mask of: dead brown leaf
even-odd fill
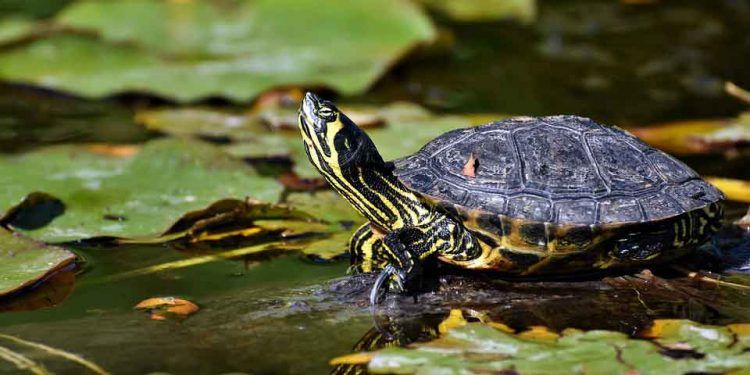
[[[173,297],[155,297],[153,298],[149,298],[138,303],[134,308],[140,310],[147,310],[150,314],[150,319],[155,320],[166,320],[170,318],[178,318],[182,319],[186,318],[199,310],[199,307],[194,303],[184,299]]]

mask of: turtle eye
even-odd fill
[[[332,121],[335,120],[335,114],[333,110],[327,107],[322,107],[318,110],[317,115],[320,117],[328,121]]]

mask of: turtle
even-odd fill
[[[415,153],[392,161],[384,161],[370,137],[332,103],[312,93],[306,93],[299,110],[298,123],[309,160],[333,188],[368,220],[352,236],[348,247],[354,272],[381,272],[372,293],[383,284],[397,292],[415,291],[426,261],[434,259],[466,269],[495,271],[515,277],[565,275],[616,268],[645,266],[674,260],[707,241],[721,227],[724,195],[678,159],[650,146],[624,130],[614,126],[604,126],[588,118],[571,115],[536,117],[513,117],[481,125],[452,130],[433,139]]]

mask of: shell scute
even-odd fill
[[[540,197],[527,195],[523,195],[510,198],[508,204],[508,212],[510,216],[540,222],[547,222],[551,220],[551,202],[547,199]]]
[[[586,138],[602,177],[606,180],[611,191],[626,193],[632,193],[652,188],[663,182],[659,174],[655,171],[642,153],[630,144],[612,135],[591,135]]]
[[[599,203],[599,222],[604,223],[630,222],[641,221],[643,218],[641,207],[637,198],[619,198],[604,199]]]
[[[647,145],[622,129],[600,125],[590,119],[574,116],[551,116],[538,118],[524,117],[512,118],[476,127],[448,132],[427,144],[417,153],[395,162],[395,173],[409,188],[442,205],[453,205],[457,212],[476,210],[518,220],[578,226],[648,222],[675,217],[692,210],[700,209],[723,199],[722,194],[712,186],[699,178],[694,171],[676,159]],[[474,176],[464,176],[463,170],[472,153],[477,160]]]
[[[665,216],[674,216],[684,212],[684,209],[673,199],[666,194],[657,194],[649,197],[641,198],[641,204],[648,219],[655,220]]]
[[[591,223],[596,220],[597,210],[597,203],[592,199],[583,199],[580,200],[556,202],[555,205],[557,221],[561,222],[583,224]]]
[[[658,152],[650,153],[649,158],[660,174],[666,180],[670,182],[677,183],[693,178],[697,177],[697,174],[691,169],[686,167],[674,158],[664,153]]]
[[[519,129],[514,135],[519,152],[522,156],[523,181],[526,188],[559,193],[577,192],[581,191],[594,192],[604,191],[606,187],[597,173],[595,166],[590,161],[588,151],[582,141],[579,133],[564,129],[556,128],[554,132],[544,127]]]

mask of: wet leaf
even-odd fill
[[[0,78],[73,92],[88,97],[99,97],[122,92],[146,92],[185,101],[214,96],[245,101],[271,88],[297,85],[330,87],[344,94],[354,94],[364,91],[399,58],[415,45],[432,41],[435,31],[427,16],[414,4],[404,0],[334,1],[322,6],[313,0],[265,0],[226,2],[137,0],[133,1],[79,1],[69,6],[55,19],[55,23],[87,33],[61,32],[4,50],[0,62]]]
[[[18,291],[39,281],[72,264],[76,257],[73,253],[63,248],[44,244],[31,239],[21,234],[12,232],[0,226],[0,296],[4,296]]]
[[[4,298],[0,298],[0,312],[11,311],[28,311],[53,307],[61,303],[69,296],[73,289],[76,280],[76,276],[74,271],[61,270],[63,271],[56,272],[39,285],[24,290],[23,293],[17,294]]]
[[[311,226],[310,222],[316,221],[315,217],[302,211],[283,205],[275,204],[254,200],[225,199],[216,202],[205,208],[186,213],[161,235],[153,238],[146,237],[141,240],[145,242],[155,242],[172,241],[182,237],[191,242],[211,240],[217,240],[232,236],[247,236],[267,232],[267,228],[258,225],[258,221],[279,221],[285,223],[296,221],[303,226]],[[132,243],[139,243],[138,239],[126,241]],[[285,229],[284,225],[279,227]]]
[[[750,146],[750,113],[744,113],[723,128],[704,134],[697,134],[691,137],[690,140],[696,149],[702,152],[726,152],[733,149],[739,149]]]
[[[706,180],[723,192],[727,199],[742,202],[750,203],[750,182],[748,181],[734,179],[715,177],[707,177]]]
[[[242,199],[248,196],[265,201],[277,201],[282,188],[274,179],[259,176],[243,163],[230,157],[213,146],[200,142],[164,139],[150,142],[134,157],[111,157],[90,152],[86,147],[70,146],[53,147],[0,160],[0,181],[5,187],[0,194],[0,206],[12,211],[14,206],[33,190],[41,191],[62,201],[65,206],[65,213],[57,217],[49,224],[40,228],[26,231],[30,236],[50,242],[75,240],[98,237],[157,237],[187,212],[203,209],[218,200],[229,198]]]
[[[695,142],[695,137],[702,134],[709,134],[726,128],[730,121],[726,119],[714,119],[710,120],[697,120],[681,121],[652,125],[647,127],[631,128],[626,129],[645,142],[668,153],[680,155],[705,153],[706,151],[699,143]]]
[[[311,193],[293,193],[288,196],[286,202],[291,206],[306,212],[314,213],[316,217],[326,221],[329,225],[325,231],[320,231],[321,235],[301,244],[294,244],[294,246],[301,246],[301,250],[304,254],[323,260],[329,260],[345,254],[348,250],[348,244],[351,237],[358,227],[366,221],[351,205],[336,193],[332,191],[319,191]]]
[[[750,364],[750,356],[746,341],[735,340],[735,336],[744,335],[745,331],[741,325],[733,329],[726,327],[702,325],[686,320],[657,321],[649,333],[654,341],[629,338],[623,333],[600,330],[586,331],[567,329],[560,334],[530,334],[534,329],[517,334],[502,331],[481,323],[469,323],[448,329],[442,336],[429,342],[412,344],[409,348],[392,347],[368,353],[355,354],[334,359],[333,364],[368,364],[368,370],[374,373],[410,374],[415,373],[476,373],[512,371],[519,374],[610,374],[651,373],[680,374],[692,372],[722,373],[747,369]],[[672,358],[676,353],[665,350],[670,344],[677,351],[686,351],[692,353],[691,357]],[[537,332],[550,332],[545,328],[536,328]]]
[[[143,125],[148,129],[176,136],[193,136],[202,138],[219,140],[224,139],[235,141],[255,140],[257,133],[267,132],[257,115],[249,114],[225,112],[214,109],[196,107],[194,108],[175,108],[143,110],[136,114],[135,121]]]
[[[352,228],[349,230],[345,230],[331,233],[322,238],[317,238],[308,243],[303,243],[295,244],[300,250],[304,254],[317,259],[326,261],[334,259],[348,253],[348,246],[350,239],[356,228]]]
[[[293,172],[289,172],[282,174],[279,178],[279,180],[285,188],[289,189],[291,191],[314,191],[324,189],[328,187],[327,182],[322,178],[302,178],[298,176]]]
[[[144,300],[140,302],[134,307],[135,309],[149,311],[151,320],[166,320],[170,318],[177,318],[182,319],[186,318],[199,310],[198,306],[192,302],[184,299],[173,297],[157,297]]]
[[[335,192],[331,191],[318,191],[310,193],[292,193],[287,197],[286,202],[289,206],[300,210],[306,212],[312,213],[315,217],[323,220],[331,224],[335,224],[345,227],[351,227],[365,222],[365,220],[348,202]]]
[[[422,3],[429,7],[439,11],[458,21],[489,21],[507,19],[514,19],[528,23],[535,20],[537,11],[536,6],[536,0],[464,0],[460,1],[442,0],[421,0]]]
[[[34,22],[26,18],[16,17],[12,17],[8,18],[0,18],[0,45],[15,42],[32,32],[34,28]]]

